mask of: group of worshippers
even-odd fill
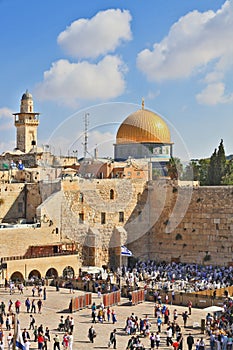
[[[216,266],[210,265],[206,266],[195,264],[181,263],[171,262],[173,263],[159,262],[152,260],[146,261],[138,261],[133,267],[129,268],[123,265],[121,271],[118,271],[122,276],[126,285],[131,287],[132,286],[137,288],[140,282],[150,280],[152,288],[156,287],[159,289],[172,289],[175,287],[178,289],[193,291],[212,289],[213,290],[221,288],[225,288],[233,284],[233,266]]]

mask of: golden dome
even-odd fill
[[[161,144],[171,143],[170,138],[170,132],[168,127],[164,120],[160,116],[153,112],[143,108],[129,115],[123,122],[119,128],[117,133],[116,140],[116,144],[135,143],[163,143]]]

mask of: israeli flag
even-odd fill
[[[129,256],[127,257],[134,255],[132,253],[126,246],[122,245],[121,248],[121,255],[124,256]]]
[[[15,343],[15,349],[24,350],[26,350],[23,340],[22,333],[20,327],[19,321],[17,320],[16,319],[17,324],[16,326]]]

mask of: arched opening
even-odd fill
[[[137,196],[137,201],[140,201],[141,199],[141,193],[138,193]]]
[[[114,190],[112,188],[110,191],[110,199],[113,200],[114,198]]]
[[[80,192],[79,195],[79,202],[82,203],[84,202],[84,197],[83,193]]]
[[[55,268],[51,268],[47,270],[45,277],[48,278],[56,278],[58,277],[58,273],[56,269]]]
[[[37,270],[32,270],[29,274],[28,279],[33,279],[38,280],[36,279],[41,279],[41,273]]]
[[[10,280],[14,282],[20,282],[24,281],[24,278],[21,272],[17,271],[15,272],[11,275]]]
[[[74,278],[74,270],[71,266],[67,266],[63,271],[63,278],[72,278],[70,279]]]

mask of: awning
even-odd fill
[[[224,308],[223,307],[215,306],[212,306],[205,308],[202,310],[210,313],[219,312],[223,312],[224,310]]]

